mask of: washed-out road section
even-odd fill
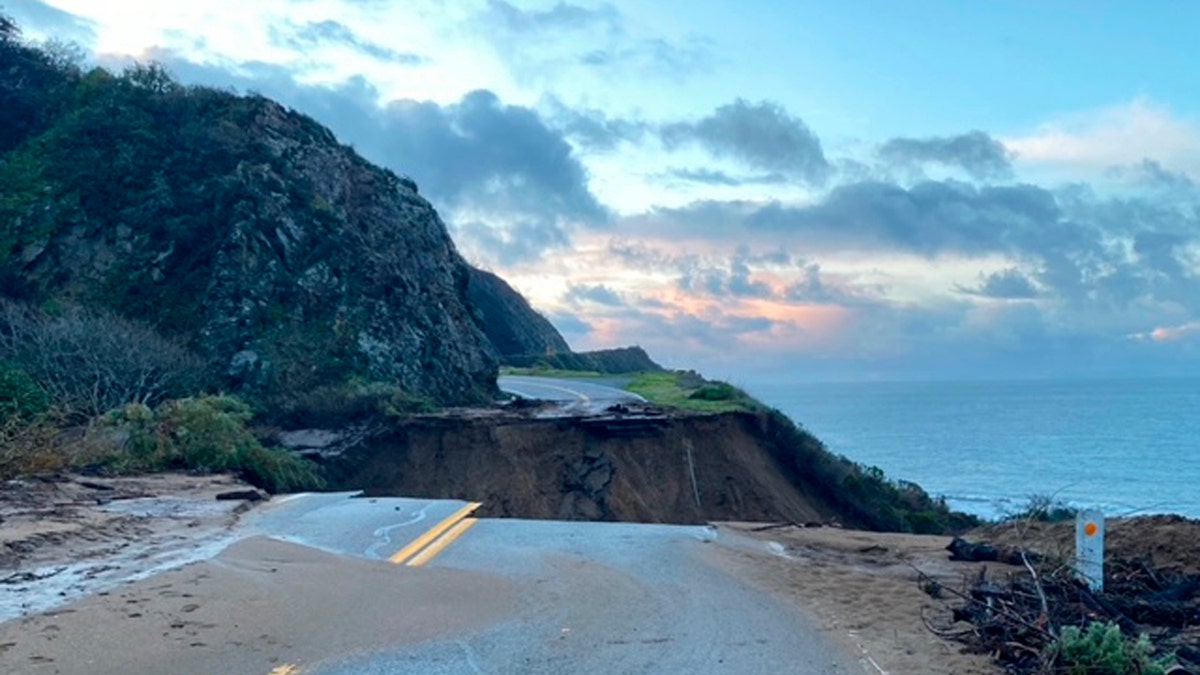
[[[713,562],[723,549],[760,545],[711,527],[473,519],[465,502],[388,498],[366,499],[343,493],[290,496],[255,511],[240,524],[233,544],[214,559],[105,590],[99,595],[0,625],[0,658],[6,673],[104,674],[166,672],[181,675],[219,672],[320,675],[530,673],[790,673],[818,675],[864,672],[861,665],[827,640],[797,608],[742,582]],[[438,526],[453,537],[436,554],[422,558],[404,552]]]

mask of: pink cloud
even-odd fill
[[[1130,337],[1137,340],[1159,342],[1159,343],[1174,342],[1200,337],[1200,321],[1193,321],[1175,326],[1164,326],[1158,327],[1149,332],[1132,334]]]

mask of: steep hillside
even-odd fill
[[[136,67],[119,76],[98,68],[86,74],[8,39],[0,47],[0,125],[4,130],[0,174],[0,274],[4,294],[45,308],[73,304],[105,307],[179,338],[216,365],[231,388],[241,391],[302,390],[355,377],[392,383],[412,393],[444,402],[480,401],[494,392],[497,358],[466,297],[471,270],[457,252],[437,214],[411,181],[367,163],[320,125],[269,100],[181,86],[155,67]]]
[[[571,348],[549,321],[530,306],[527,300],[502,279],[492,273],[472,268],[469,277],[467,298],[479,313],[481,327],[501,357],[530,354],[543,355],[569,353]]]

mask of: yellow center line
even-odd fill
[[[411,542],[391,557],[390,562],[397,564],[403,563],[481,506],[481,503],[471,502]]]
[[[474,518],[467,518],[458,523],[424,550],[410,560],[406,565],[419,567],[425,565],[443,550],[460,537],[478,521]]]

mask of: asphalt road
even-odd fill
[[[501,390],[526,398],[558,402],[563,404],[580,405],[599,409],[623,402],[644,402],[643,398],[636,394],[616,388],[582,380],[521,376],[503,376],[498,379],[498,384]]]
[[[198,550],[190,563],[169,571],[150,559],[142,570],[123,566],[124,581],[109,578],[92,596],[0,625],[0,672],[24,675],[126,675],[133,673],[289,675],[627,674],[632,673],[849,675],[868,671],[812,627],[801,610],[727,573],[729,549],[770,551],[763,542],[745,540],[711,527],[476,519],[471,514],[478,504],[449,500],[364,498],[338,493],[285,496],[252,510],[224,540],[229,548],[208,553]]]
[[[465,674],[654,673],[787,673],[821,675],[863,672],[857,664],[826,643],[796,610],[720,571],[707,561],[711,548],[728,545],[714,528],[630,524],[466,519],[472,525],[425,563],[426,567],[479,572],[501,577],[515,585],[519,599],[506,617],[477,632],[364,654],[334,655],[318,662],[294,664],[305,675]],[[431,528],[463,512],[464,502],[399,499],[351,499],[344,495],[310,495],[272,506],[247,523],[253,531],[351,556],[386,560]],[[362,611],[396,611],[394,607],[364,607]]]

